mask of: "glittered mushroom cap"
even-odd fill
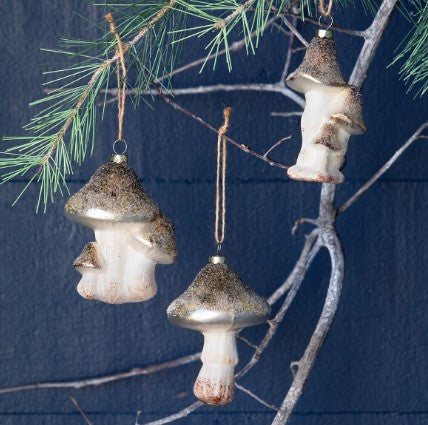
[[[182,327],[200,330],[211,328],[217,328],[238,329],[261,323],[267,320],[270,314],[270,307],[267,302],[244,284],[240,278],[226,263],[209,263],[200,271],[188,289],[169,306],[167,312],[170,321],[174,324]],[[223,257],[213,257],[223,259]]]
[[[348,86],[346,93],[346,97],[341,108],[341,113],[332,114],[331,118],[338,123],[340,127],[341,127],[350,134],[354,134],[355,135],[364,133],[366,129],[362,111],[362,97],[358,87],[352,86]]]
[[[160,213],[150,224],[135,231],[133,235],[133,243],[137,245],[139,248],[144,250],[147,256],[157,263],[166,264],[170,264],[174,262],[177,256],[176,247],[174,226],[172,221]]]
[[[340,86],[346,84],[343,78],[337,59],[336,48],[331,31],[325,30],[321,30],[311,41],[307,49],[303,60],[299,67],[287,77],[286,83],[291,88],[297,91],[304,93],[315,85]]]
[[[91,178],[88,183],[84,186],[68,200],[65,206],[65,211],[69,218],[86,226],[93,227],[104,222],[145,222],[153,220],[160,212],[158,204],[151,199],[142,186],[137,175],[129,166],[125,155],[113,155],[112,160],[99,168]]]

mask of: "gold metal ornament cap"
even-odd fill
[[[120,154],[114,153],[111,157],[111,162],[119,164],[122,163],[128,163],[128,155],[124,154]]]
[[[209,259],[209,262],[212,264],[225,264],[225,258],[224,256],[216,255],[215,256],[211,256]]]
[[[333,39],[333,33],[331,30],[327,29],[318,29],[316,35],[320,38]]]

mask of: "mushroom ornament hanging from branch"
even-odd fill
[[[223,405],[231,402],[234,395],[234,372],[238,359],[236,343],[236,334],[240,329],[265,322],[270,316],[270,307],[266,300],[258,295],[243,283],[239,276],[226,264],[225,257],[219,255],[225,236],[226,191],[226,141],[223,136],[228,129],[231,109],[227,107],[224,111],[224,124],[219,128],[217,144],[216,208],[215,225],[215,239],[217,243],[217,255],[210,257],[209,263],[202,268],[186,291],[169,305],[167,312],[169,320],[175,325],[200,331],[204,336],[204,344],[201,356],[203,365],[195,382],[193,390],[196,397],[205,403],[213,405]]]
[[[118,138],[113,145],[114,152],[110,161],[99,168],[86,185],[69,199],[65,206],[66,215],[72,220],[94,229],[96,241],[89,243],[74,263],[75,268],[83,275],[76,289],[83,298],[96,299],[107,303],[116,304],[145,301],[156,295],[155,264],[169,264],[174,262],[176,257],[176,248],[173,222],[163,215],[157,203],[146,193],[137,175],[128,164],[128,157],[124,153],[118,154],[115,149],[117,142],[124,142],[126,152],[127,145],[123,138],[123,124],[126,95],[126,69],[123,54],[124,50],[112,15],[108,13],[105,17],[110,26],[110,30],[117,42],[116,52],[118,57],[116,65],[118,88]]]
[[[167,312],[169,320],[175,325],[199,331],[204,335],[204,343],[201,358],[203,365],[195,382],[193,390],[196,397],[205,403],[213,405],[223,405],[231,402],[234,395],[234,371],[238,361],[238,356],[236,344],[236,334],[240,329],[265,322],[270,316],[270,307],[266,300],[258,295],[243,283],[239,276],[225,263],[225,257],[217,255],[210,258],[210,263],[203,267],[186,291],[169,305]]]
[[[331,30],[318,30],[317,34],[310,43],[300,66],[288,76],[286,82],[289,87],[304,94],[306,102],[301,121],[302,145],[296,164],[288,169],[288,174],[291,179],[324,183],[341,183],[345,180],[340,170],[344,163],[348,142],[350,136],[364,133],[366,129],[362,114],[362,101],[360,92],[357,87],[345,83],[337,59],[335,45]]]

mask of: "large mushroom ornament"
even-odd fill
[[[175,261],[176,251],[173,222],[162,214],[159,207],[144,190],[137,176],[127,163],[127,156],[115,154],[110,161],[99,168],[86,185],[70,198],[65,206],[66,215],[72,220],[94,230],[96,242],[89,242],[73,265],[83,275],[76,289],[83,298],[94,299],[113,304],[144,301],[156,295],[155,267],[157,263],[169,264]]]
[[[340,170],[344,162],[349,136],[361,134],[366,130],[362,114],[362,99],[358,88],[347,84],[344,80],[337,61],[335,44],[330,30],[318,30],[317,36],[312,39],[306,51],[303,61],[299,67],[287,77],[286,83],[291,88],[305,95],[306,103],[301,120],[302,146],[295,165],[288,169],[288,174],[291,179],[335,184],[344,182],[344,177]]]
[[[213,405],[223,405],[231,402],[234,395],[234,370],[238,360],[238,356],[236,344],[236,334],[239,329],[265,322],[270,314],[270,307],[264,298],[259,296],[244,284],[237,274],[225,263],[225,258],[221,256],[210,257],[210,262],[201,270],[186,291],[169,305],[167,312],[169,320],[175,325],[199,331],[204,335],[204,344],[201,359],[203,364],[193,388],[195,396],[205,403]]]

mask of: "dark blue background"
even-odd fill
[[[24,181],[15,181],[1,187],[0,228],[1,283],[0,300],[0,386],[95,376],[164,361],[200,350],[202,339],[199,334],[170,326],[164,312],[170,301],[182,292],[212,252],[215,136],[206,129],[157,100],[153,110],[143,106],[134,112],[129,104],[126,116],[126,132],[131,162],[147,189],[176,224],[179,259],[173,266],[157,268],[159,295],[144,304],[112,306],[81,299],[75,289],[79,276],[70,265],[85,243],[94,239],[91,231],[65,220],[62,199],[48,209],[46,214],[35,215],[34,208],[38,187],[34,184],[16,207],[10,205]],[[346,256],[346,276],[338,314],[291,422],[296,425],[419,425],[428,423],[427,335],[427,236],[428,178],[426,141],[418,141],[368,193],[337,220]],[[291,182],[283,172],[230,147],[229,151],[228,234],[225,250],[230,262],[248,284],[267,297],[284,280],[301,250],[306,228],[293,238],[289,232],[296,217],[316,215],[320,185]],[[95,30],[72,13],[73,9],[95,21],[102,14],[84,0],[1,0],[1,135],[16,135],[33,114],[26,103],[42,95],[42,71],[55,57],[39,51],[40,47],[56,48],[59,35],[95,38]],[[97,425],[134,424],[136,410],[143,410],[142,422],[176,411],[193,400],[192,385],[200,365],[195,363],[183,367],[104,386],[80,390],[45,390],[0,396],[0,424],[83,424],[67,397],[73,394]],[[364,88],[365,114],[368,132],[350,141],[345,183],[336,189],[338,204],[346,200],[390,156],[427,117],[427,98],[413,100],[397,77],[397,67],[386,68],[397,45],[409,28],[405,20],[396,12],[372,66]],[[324,251],[316,259],[292,308],[259,365],[243,381],[244,385],[274,404],[279,405],[290,382],[289,362],[300,357],[319,315],[331,267]],[[223,106],[234,107],[231,136],[263,152],[282,136],[293,134],[293,140],[272,154],[278,160],[291,164],[299,149],[298,119],[271,118],[270,112],[299,110],[282,95],[240,92],[181,97],[177,100],[218,127]],[[255,57],[247,57],[244,51],[234,55],[234,73],[226,72],[223,60],[215,73],[208,69],[200,76],[196,68],[175,78],[175,87],[201,84],[278,81],[286,54],[286,38],[276,31],[266,34]],[[220,408],[205,407],[180,423],[191,424],[269,424],[274,414],[239,391],[232,405]],[[109,156],[116,126],[115,109],[111,107],[104,122],[98,124],[95,155],[70,179],[70,191],[75,192]],[[343,71],[348,77],[362,41],[339,33],[336,38]],[[371,19],[359,10],[351,9],[336,18],[337,24],[363,30]],[[202,41],[189,42],[183,61],[203,56]],[[266,328],[260,326],[247,332],[250,339],[258,341]],[[241,365],[251,353],[240,343]],[[302,30],[309,39],[315,27],[308,24]],[[292,69],[299,63],[302,54],[295,56]]]

